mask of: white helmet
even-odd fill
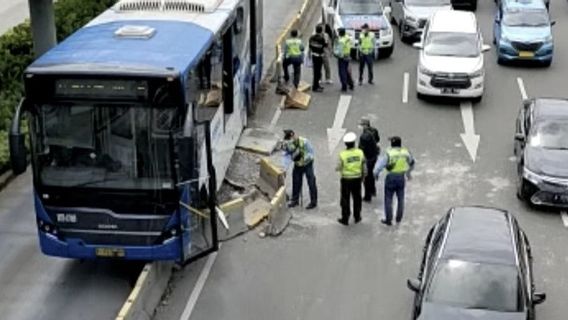
[[[353,132],[349,132],[344,136],[343,141],[345,143],[354,143],[356,141],[357,137],[357,135]]]

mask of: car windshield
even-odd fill
[[[339,15],[382,15],[382,9],[379,0],[341,0],[339,7]]]
[[[536,147],[541,147],[547,149],[551,149],[568,150],[568,121],[550,120],[545,120],[535,123],[531,130],[529,140],[529,145]]]
[[[528,10],[509,10],[504,13],[503,18],[503,24],[507,26],[516,27],[524,26],[527,27],[535,27],[546,26],[550,24],[549,19],[548,12],[544,9],[532,9]]]
[[[408,6],[423,6],[427,7],[444,6],[448,6],[451,4],[450,0],[406,0],[405,3]]]
[[[429,55],[440,56],[469,57],[476,57],[480,55],[480,51],[478,43],[478,35],[473,33],[435,32],[430,32],[426,40],[424,48],[425,54]]]
[[[41,183],[48,186],[69,187],[83,187],[121,189],[138,189],[157,190],[173,188],[171,165],[171,134],[176,126],[176,109],[161,109],[130,105],[116,106],[104,106],[82,103],[72,105],[48,104],[40,107],[33,123],[33,144],[35,161]]]
[[[436,270],[426,296],[426,301],[433,303],[442,304],[460,308],[488,310],[503,312],[517,312],[521,309],[519,305],[522,300],[519,290],[519,279],[517,269],[513,266],[494,264],[485,264],[468,262],[456,260],[443,260]]]

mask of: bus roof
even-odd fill
[[[103,74],[114,75],[118,74],[137,75],[177,75],[184,73],[197,64],[200,58],[210,46],[216,34],[222,29],[240,0],[219,0],[216,9],[209,11],[195,11],[195,7],[189,6],[184,9],[166,11],[137,7],[135,11],[123,9],[120,5],[124,2],[135,2],[123,0],[80,29],[34,62],[27,70],[31,73]],[[115,35],[118,30],[125,27],[133,30],[142,28],[151,31],[152,36],[144,37],[137,35],[133,37]],[[206,0],[194,1],[195,2],[208,2]],[[149,1],[138,1],[143,4]]]

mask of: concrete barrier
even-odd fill
[[[115,320],[148,320],[152,319],[154,312],[161,300],[162,296],[166,289],[172,272],[173,262],[152,262],[146,264],[138,278],[134,288],[119,312]]]

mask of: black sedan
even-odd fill
[[[528,201],[530,204],[557,207],[568,207],[568,100],[562,99],[531,99],[523,102],[517,121],[514,152],[517,160],[517,194],[520,199]]]
[[[486,319],[499,320],[531,320],[535,318],[535,305],[544,302],[546,294],[534,292],[531,248],[526,235],[520,228],[515,218],[507,212],[499,209],[480,207],[460,207],[451,209],[430,231],[427,237],[421,268],[417,279],[408,279],[407,286],[415,292],[413,319],[426,320],[482,320]]]

